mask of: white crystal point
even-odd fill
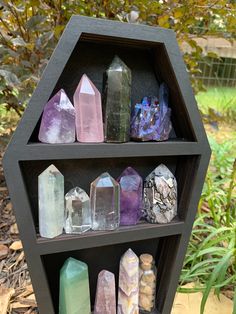
[[[89,197],[85,191],[79,187],[75,187],[68,192],[65,196],[65,217],[64,228],[66,233],[83,233],[91,228],[91,216],[90,201]]]
[[[64,176],[60,172],[54,165],[51,165],[39,175],[38,180],[39,211],[39,232],[42,237],[51,238],[55,237],[61,234],[63,230],[64,210]]]
[[[116,229],[119,225],[120,221],[120,187],[118,182],[107,173],[104,173],[101,175],[91,183],[90,194],[91,203],[92,219],[92,230],[112,230]]]
[[[167,223],[171,221],[177,214],[177,183],[176,179],[171,171],[170,171],[165,165],[161,164],[151,172],[147,177],[144,182],[144,215],[149,222],[156,223]]]

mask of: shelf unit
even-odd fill
[[[145,252],[154,255],[157,268],[157,292],[156,313],[161,314],[170,313],[193,223],[210,156],[210,150],[182,58],[173,32],[166,29],[77,16],[73,16],[67,26],[34,93],[22,119],[6,151],[3,162],[6,177],[36,297],[40,314],[58,314],[59,271],[67,257],[71,256],[88,263],[92,308],[94,303],[97,276],[100,270],[106,269],[115,273],[117,283],[120,256],[130,247],[138,255]],[[52,163],[61,171],[65,178],[65,192],[78,184],[89,193],[89,184],[102,172],[109,171],[116,179],[127,166],[133,166],[144,178],[160,163],[164,163],[175,174],[178,185],[178,216],[169,224],[152,224],[142,221],[134,226],[121,226],[116,231],[102,232],[90,231],[81,235],[62,235],[52,239],[41,238],[38,233],[38,202],[37,181],[38,175]],[[44,105],[57,90],[63,87],[71,100],[76,87],[83,73],[87,73],[101,92],[102,89],[102,75],[116,53],[132,70],[132,105],[146,95],[157,95],[159,82],[165,81],[169,87],[172,115],[173,131],[168,141],[156,143],[131,142],[120,144],[105,143],[91,144],[78,143],[49,145],[38,142],[37,136]]]

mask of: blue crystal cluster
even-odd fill
[[[172,124],[170,118],[171,110],[168,106],[168,102],[169,94],[167,85],[165,83],[161,83],[159,90],[159,98],[155,97],[144,97],[141,104],[136,104],[134,110],[132,114],[131,123],[131,138],[135,140],[146,141],[154,140],[155,141],[159,141],[168,140],[170,132],[172,128]]]

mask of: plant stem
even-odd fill
[[[236,175],[236,159],[234,160],[233,169],[232,171],[230,183],[227,195],[226,212],[226,225],[229,226],[230,224],[231,206],[231,202],[232,194],[234,187],[235,183],[234,183]],[[232,213],[233,218],[235,219],[235,209]]]

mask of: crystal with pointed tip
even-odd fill
[[[85,191],[79,187],[75,187],[68,192],[65,196],[65,217],[64,228],[66,233],[82,233],[89,230],[91,227],[91,216],[90,201],[89,197]]]
[[[168,139],[172,126],[171,119],[170,121],[171,110],[168,106],[168,88],[166,84],[162,83],[159,89],[159,99],[156,97],[144,97],[141,104],[136,104],[133,113],[132,111],[131,126],[131,138],[135,140],[146,141],[154,140],[157,141],[163,141]]]
[[[91,314],[90,301],[90,295],[88,273],[88,268],[86,264],[80,261],[70,257],[65,262],[63,266],[60,271],[60,285],[59,308],[59,314]]]
[[[76,126],[77,140],[80,142],[103,142],[104,140],[102,115],[101,98],[100,92],[98,90],[85,73],[81,79],[77,88],[74,94],[74,102],[76,113]]]
[[[61,89],[48,101],[44,108],[40,126],[39,135],[38,137],[40,142],[53,144],[56,143],[71,143],[75,141],[75,111],[74,107],[67,96],[63,89]]]
[[[120,184],[120,225],[132,225],[136,224],[139,220],[141,216],[142,203],[142,199],[143,181],[141,176],[131,167],[127,167],[120,176],[117,180]]]
[[[64,210],[64,176],[60,172],[54,165],[50,165],[47,169],[40,174],[38,178],[38,188],[39,210],[39,232],[42,237],[51,238],[55,237],[61,234],[63,230]]]
[[[144,182],[144,209],[143,213],[145,218],[152,223],[167,223],[171,221],[177,214],[177,181],[172,173],[164,164],[160,164],[158,167],[147,176]]]
[[[117,181],[111,177],[108,173],[104,173],[101,175],[91,183],[90,194],[91,207],[92,215],[92,230],[112,230],[116,229],[119,225],[120,219],[120,187]]]
[[[118,300],[117,314],[139,314],[139,260],[135,253],[129,248],[121,258],[120,262],[119,277]]]
[[[105,128],[105,142],[124,142],[129,141],[130,137],[130,125],[131,103],[131,71],[123,61],[117,56],[115,56],[110,66],[107,70],[104,76],[104,80],[103,87],[104,85],[103,105]]]
[[[94,310],[94,314],[116,314],[116,305],[115,278],[114,274],[108,271],[104,270],[103,270],[99,273],[98,277],[96,294]]]

